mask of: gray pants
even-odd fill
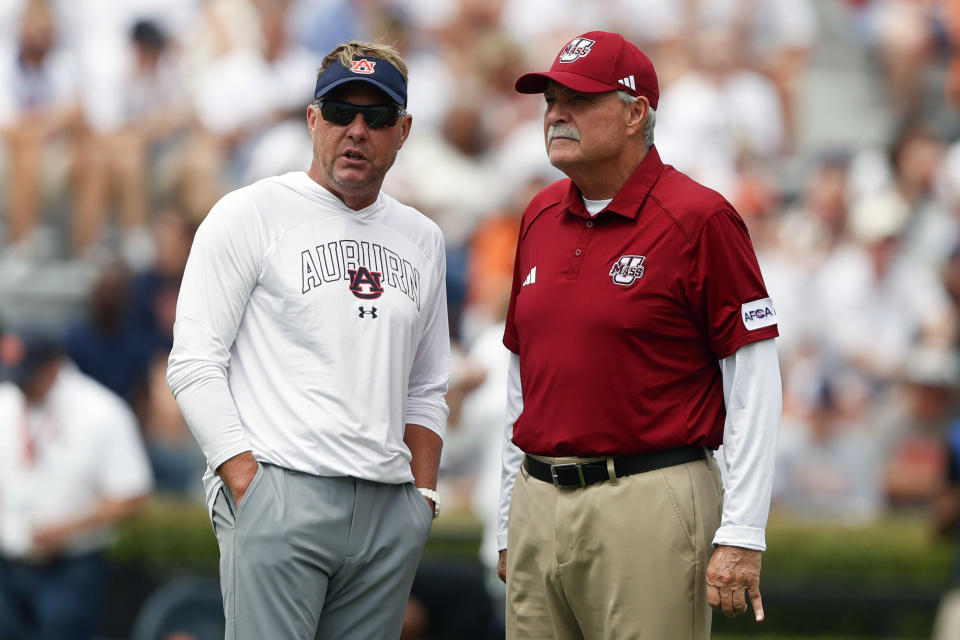
[[[391,485],[344,477],[318,477],[263,463],[237,507],[225,486],[216,498],[213,510],[213,523],[220,550],[220,571],[226,621],[226,640],[255,640],[386,639],[399,637],[409,591],[433,520],[429,505],[412,484]]]

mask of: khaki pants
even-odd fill
[[[512,497],[508,532],[507,636],[509,640],[553,639],[562,640],[700,640],[709,638],[712,612],[706,600],[705,569],[712,553],[712,538],[719,524],[722,496],[720,473],[711,454],[707,459],[634,475],[581,488],[561,489],[532,477],[521,467]]]
[[[936,616],[932,638],[934,640],[954,640],[960,637],[960,587],[947,592],[942,599]]]

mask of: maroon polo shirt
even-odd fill
[[[568,179],[558,181],[536,195],[525,211],[520,231],[504,344],[519,355],[524,408],[514,427],[514,443],[527,453],[556,456],[630,455],[693,445],[715,448],[721,444],[725,413],[719,361],[745,344],[778,336],[775,311],[769,299],[743,219],[723,197],[662,162],[654,146],[605,210],[592,218],[585,209],[579,189]]]

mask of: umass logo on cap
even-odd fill
[[[590,53],[592,47],[597,41],[582,37],[577,37],[565,46],[562,50],[558,58],[558,62],[567,63],[573,62],[580,58],[585,57]]]

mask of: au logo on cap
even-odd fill
[[[558,57],[558,62],[567,63],[573,62],[580,58],[585,57],[590,53],[592,47],[597,41],[581,37],[577,37],[565,46]]]
[[[375,61],[369,61],[364,58],[353,62],[350,70],[354,73],[363,74],[367,75],[374,74]]]

